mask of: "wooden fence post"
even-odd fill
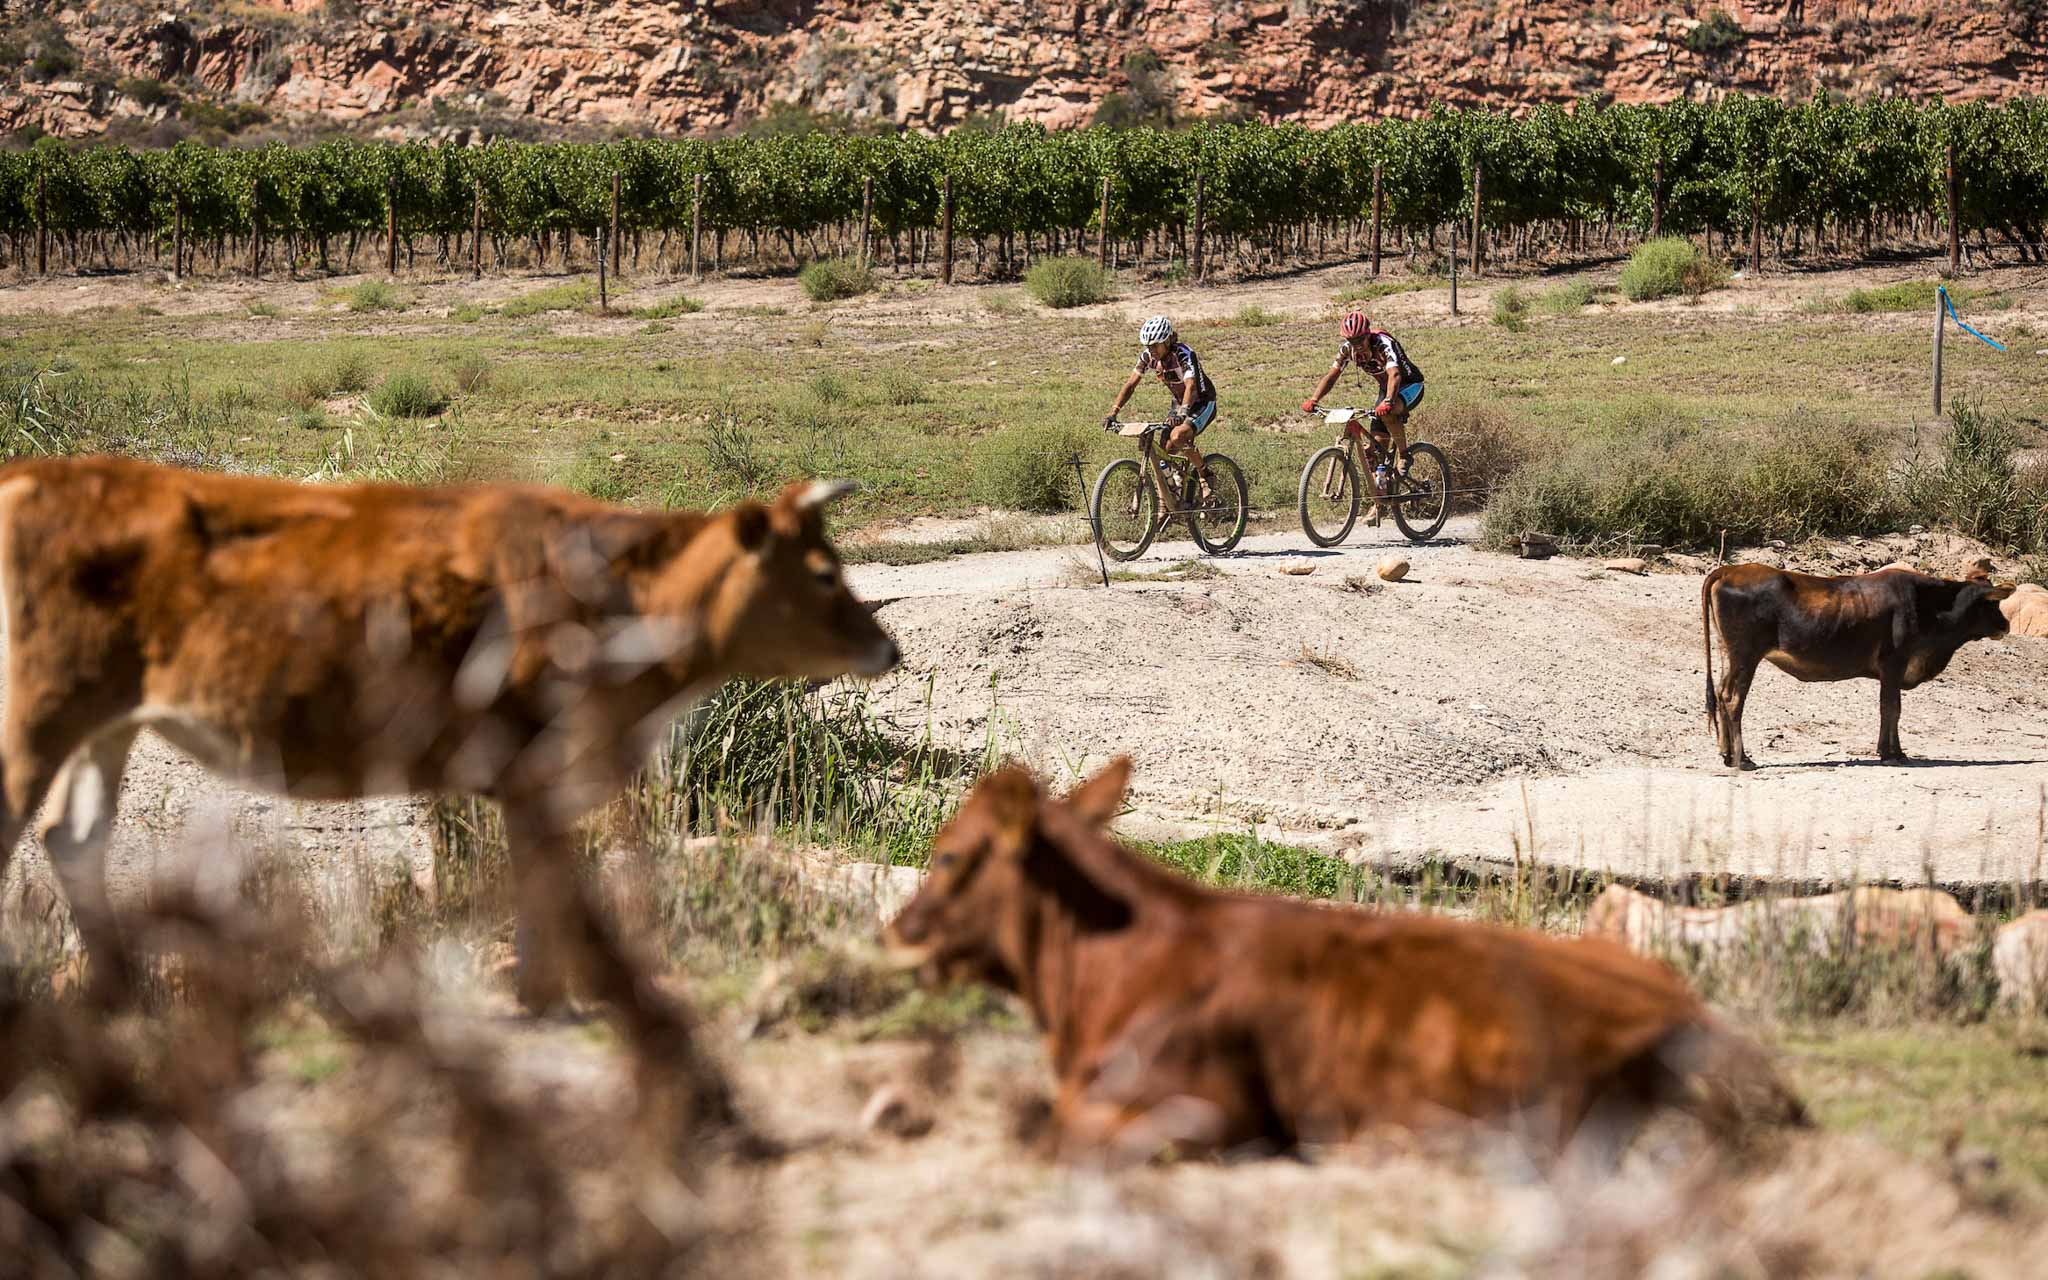
[[[261,178],[252,179],[250,216],[251,224],[249,269],[252,279],[260,279],[262,236],[260,216]]]
[[[473,279],[480,280],[482,259],[481,249],[483,226],[483,200],[482,189],[479,184],[475,192],[472,225],[472,265]]]
[[[1111,239],[1110,222],[1111,178],[1105,176],[1102,182],[1100,214],[1100,233],[1098,245],[1098,265],[1105,270],[1109,268]]]
[[[869,263],[871,248],[871,232],[874,184],[872,175],[863,179],[862,216],[859,255],[860,266],[865,269]]]
[[[1375,278],[1381,274],[1383,194],[1382,179],[1382,164],[1375,163],[1373,174],[1372,225],[1371,236],[1371,273]]]
[[[595,231],[598,285],[601,312],[608,311],[607,272],[607,250],[610,237],[609,228],[602,224]]]
[[[1653,197],[1651,237],[1656,238],[1662,235],[1664,207],[1664,194],[1663,189],[1664,181],[1662,160],[1657,160],[1653,167]]]
[[[398,238],[398,225],[395,200],[396,183],[395,178],[387,177],[386,189],[387,205],[387,274],[395,277],[397,266]]]
[[[173,247],[174,252],[172,278],[175,283],[182,279],[184,260],[184,197],[181,189],[174,196]]]
[[[1471,257],[1471,270],[1476,277],[1480,273],[1481,268],[1483,233],[1482,213],[1483,181],[1483,162],[1475,162],[1473,180],[1473,203]]]
[[[1948,224],[1948,269],[1951,275],[1959,273],[1961,261],[1961,246],[1959,222],[1959,194],[1955,146],[1951,141],[1946,148],[1946,200]]]
[[[953,281],[954,253],[954,197],[951,174],[946,174],[942,180],[941,233],[941,283],[950,286]]]
[[[40,277],[48,273],[48,224],[45,175],[39,167],[37,175],[36,195],[37,253],[37,273]]]
[[[700,171],[694,176],[693,185],[690,261],[690,275],[693,281],[701,280],[700,265],[700,254],[702,230],[703,175]]]
[[[1199,284],[1205,280],[1205,223],[1204,194],[1205,182],[1203,173],[1198,170],[1195,177],[1193,204],[1193,237],[1191,270],[1194,281]]]

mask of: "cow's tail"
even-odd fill
[[[1712,650],[1712,622],[1713,590],[1723,571],[1717,567],[1708,574],[1703,582],[1701,597],[1705,682],[1705,712],[1718,737],[1719,719],[1719,705],[1713,671]]]

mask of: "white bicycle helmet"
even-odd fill
[[[1144,322],[1141,328],[1140,335],[1141,344],[1148,346],[1153,343],[1173,339],[1176,335],[1173,323],[1166,315],[1155,315]]]

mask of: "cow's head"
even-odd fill
[[[1986,577],[1972,576],[1957,592],[1952,606],[1938,617],[1942,629],[1961,642],[1995,637],[2008,633],[2009,622],[2000,604],[2014,593],[2011,586],[1996,586]]]
[[[660,572],[650,592],[648,612],[689,619],[703,631],[697,638],[717,677],[826,679],[848,674],[875,676],[891,670],[901,658],[897,646],[847,584],[839,556],[824,532],[823,508],[854,487],[846,482],[801,481],[790,484],[771,505],[745,501],[716,514]]]
[[[919,891],[884,930],[883,941],[897,959],[941,979],[977,978],[1012,991],[1020,989],[1034,967],[1044,927],[1085,932],[1123,928],[1133,914],[1131,885],[1118,869],[1118,853],[1098,831],[1119,809],[1128,783],[1130,760],[1120,757],[1059,801],[1046,796],[1028,770],[1010,765],[983,779],[933,841],[927,875]]]

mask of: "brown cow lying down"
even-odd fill
[[[526,488],[317,487],[167,468],[112,457],[28,461],[0,469],[0,598],[8,642],[4,724],[0,724],[0,870],[46,795],[45,843],[87,949],[104,975],[123,967],[101,865],[125,761],[138,730],[150,727],[214,771],[293,796],[320,800],[422,790],[487,794],[503,802],[524,923],[544,958],[573,927],[575,821],[627,782],[683,703],[732,677],[878,675],[898,662],[896,646],[849,591],[822,526],[822,507],[846,486],[795,483],[770,508],[747,502],[715,515],[625,510],[567,493]],[[555,964],[522,964],[521,995],[531,1005],[553,1004],[563,992]]]
[[[934,841],[927,881],[883,934],[889,949],[933,978],[976,978],[1023,997],[1046,1036],[1059,1087],[1053,1115],[1062,1154],[1293,1149],[1299,1142],[1343,1139],[1377,1123],[1421,1127],[1456,1117],[1505,1122],[1552,1155],[1580,1136],[1588,1150],[1611,1157],[1652,1106],[1678,1104],[1726,1133],[1758,1117],[1800,1122],[1804,1114],[1757,1047],[1721,1026],[1668,967],[1601,940],[1569,940],[1429,916],[1339,909],[1207,889],[1113,842],[1102,829],[1122,804],[1130,763],[1120,758],[1063,800],[1044,794],[1027,771],[1012,766],[985,779]]]
[[[1755,768],[1743,747],[1741,722],[1747,693],[1759,663],[1765,659],[1802,682],[1871,678],[1879,681],[1881,720],[1876,753],[1883,760],[1904,761],[1898,728],[1902,692],[1939,676],[1957,650],[1971,641],[2007,634],[2009,623],[1999,604],[2013,593],[1980,574],[1963,583],[1892,567],[1862,575],[1823,577],[1752,564],[1721,566],[1707,575],[1702,587],[1702,620],[1706,659],[1706,707],[1723,763],[1732,768]],[[1714,677],[1714,629],[1719,628],[1725,668],[1717,689]]]

